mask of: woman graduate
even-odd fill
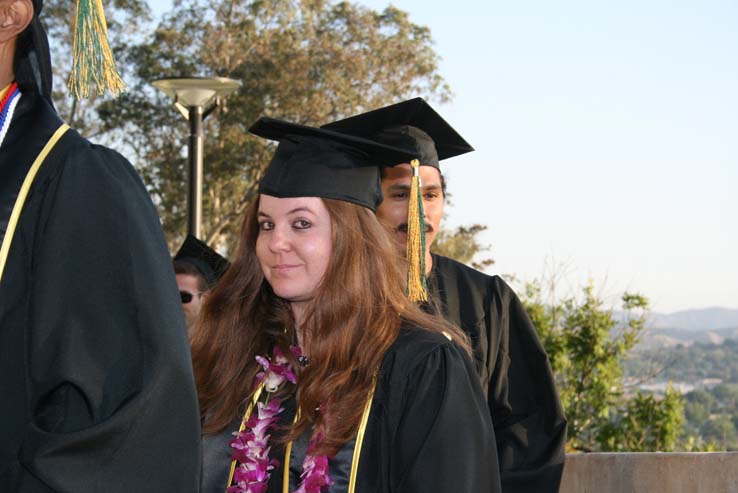
[[[403,270],[393,244],[372,212],[381,199],[378,165],[407,161],[414,157],[395,148],[338,133],[262,118],[250,129],[254,134],[281,142],[260,186],[259,200],[245,214],[235,260],[207,301],[191,347],[203,421],[203,492],[372,492],[495,492],[500,490],[495,446],[493,429],[486,404],[469,356],[469,345],[462,332],[441,319],[424,313],[405,296]]]

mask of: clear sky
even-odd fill
[[[476,148],[476,152],[443,162],[454,204],[448,211],[448,226],[477,223],[488,225],[484,240],[492,245],[490,273],[513,274],[524,281],[542,275],[547,264],[563,264],[569,284],[561,287],[564,292],[592,277],[607,300],[614,303],[623,290],[639,291],[649,297],[654,311],[666,312],[714,306],[738,308],[738,37],[738,2],[728,0],[514,1],[472,1],[434,2],[415,0],[397,0],[392,4],[410,13],[411,21],[430,28],[442,61],[440,71],[455,94],[451,103],[434,106]],[[382,10],[389,1],[360,0],[365,6]],[[151,1],[156,14],[169,6],[170,0]]]

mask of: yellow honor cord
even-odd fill
[[[10,85],[9,83],[6,87],[1,90],[0,91],[0,101],[4,98],[12,83]]]
[[[373,377],[372,383],[362,416],[357,436],[352,462],[348,488],[348,493],[355,493],[356,482],[362,445],[372,405],[377,378],[377,373],[375,373]]]
[[[283,493],[289,493],[289,475],[290,459],[292,448],[292,441],[287,443],[285,451],[285,456],[283,466]]]
[[[109,91],[114,94],[123,90],[125,86],[118,72],[108,40],[108,32],[102,4],[102,0],[77,0],[77,11],[74,38],[73,61],[72,71],[68,83],[69,90],[77,99],[86,98],[94,91],[100,94]]]
[[[406,255],[408,267],[407,294],[412,302],[427,301],[427,295],[425,277],[425,233],[424,214],[421,193],[421,183],[419,175],[419,161],[415,158],[411,163],[413,174],[411,181],[411,186],[408,209],[407,234],[407,247]]]
[[[0,281],[1,281],[16,227],[27,196],[38,171],[44,162],[46,158],[58,141],[70,127],[63,123],[55,132],[35,159],[24,180],[13,208],[11,214],[4,238],[0,247]]]
[[[283,493],[289,493],[289,471],[291,454],[293,442],[289,441],[286,446],[285,451],[285,456],[283,464]],[[296,413],[295,417],[293,421],[293,425],[299,420],[300,414],[299,408]]]

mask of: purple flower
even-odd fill
[[[311,439],[308,448],[307,453],[302,466],[301,482],[295,493],[321,493],[324,489],[333,484],[329,474],[329,464],[328,457],[324,455],[317,456],[313,455],[313,452],[322,438],[322,433],[316,433]]]
[[[273,423],[278,420],[277,416],[283,411],[280,398],[272,398],[268,404],[257,402],[256,407],[256,412],[253,412],[245,424],[244,430],[234,433],[234,438],[228,443],[233,450],[232,456],[239,464],[234,473],[234,485],[228,487],[227,492],[232,493],[265,493],[270,473],[279,463],[275,459],[270,460],[268,440],[270,436],[268,432]]]
[[[271,393],[276,391],[282,383],[286,380],[294,384],[296,383],[296,378],[292,366],[279,348],[274,345],[273,352],[273,357],[271,361],[263,356],[256,356],[255,359],[262,367],[264,371],[257,373],[256,378],[258,382],[263,382],[266,391]],[[297,347],[297,352],[301,354],[301,351]],[[293,345],[291,352],[295,353]]]

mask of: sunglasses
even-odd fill
[[[181,302],[183,304],[187,304],[191,302],[194,296],[193,294],[187,291],[179,291]]]

